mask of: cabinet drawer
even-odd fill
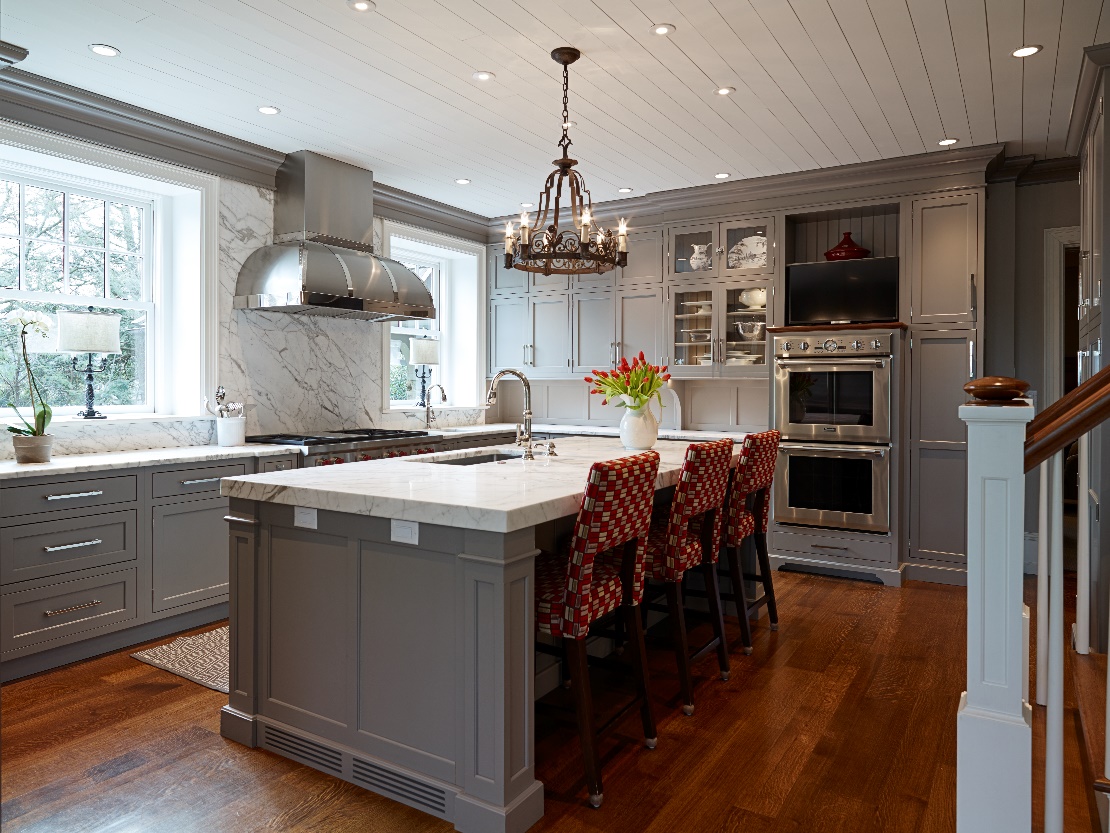
[[[136,618],[136,572],[133,568],[32,589],[0,595],[0,651],[6,652],[34,645],[63,639],[68,636]]]
[[[197,468],[154,473],[152,495],[154,499],[213,493],[218,493],[221,478],[246,475],[246,463],[239,463],[228,465],[216,465]]]
[[[136,510],[127,510],[83,517],[21,525],[0,530],[0,585],[55,575],[83,569],[136,560]]]
[[[134,474],[90,479],[27,485],[10,486],[0,489],[0,516],[9,517],[45,512],[82,508],[135,501],[137,497],[137,478]]]
[[[260,464],[259,469],[260,473],[267,473],[272,472],[285,471],[297,468],[296,460],[292,457],[281,457],[277,458],[260,460]]]
[[[893,563],[892,545],[890,540],[862,541],[845,538],[835,538],[816,530],[812,533],[773,531],[771,538],[772,549],[788,551],[812,557],[881,563]]]

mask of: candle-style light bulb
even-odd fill
[[[512,246],[514,238],[514,230],[512,221],[508,221],[505,230],[505,245],[507,250]]]
[[[625,218],[621,218],[619,223],[618,232],[618,252],[627,252],[627,223]]]
[[[582,213],[581,218],[581,226],[584,231],[589,228],[591,224],[591,215],[589,209],[585,209]]]
[[[522,246],[528,246],[530,239],[529,216],[528,212],[525,210],[521,212],[520,219],[520,233]]]

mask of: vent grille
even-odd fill
[[[264,725],[264,734],[263,747],[299,761],[315,768],[338,775],[342,774],[342,757],[340,753],[318,743],[310,741],[269,725]]]
[[[419,780],[353,757],[352,782],[365,786],[379,793],[393,797],[400,801],[438,815],[442,817],[446,815],[446,792]]]

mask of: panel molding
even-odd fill
[[[1110,43],[1085,47],[1083,63],[1077,88],[1071,111],[1065,148],[1067,153],[1072,156],[1077,156],[1090,119],[1091,112],[1098,95],[1098,85],[1103,69],[1110,66]]]

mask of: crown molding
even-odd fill
[[[1103,69],[1110,66],[1110,44],[1099,44],[1085,48],[1079,80],[1071,111],[1065,148],[1068,155],[1077,156],[1081,147],[1093,107],[1098,95],[1099,80]]]
[[[115,149],[266,188],[273,189],[277,169],[285,158],[283,153],[18,69],[8,68],[0,73],[0,107],[6,120]]]
[[[489,218],[377,182],[374,188],[374,212],[376,216],[419,227],[467,240],[485,244],[488,238]]]

